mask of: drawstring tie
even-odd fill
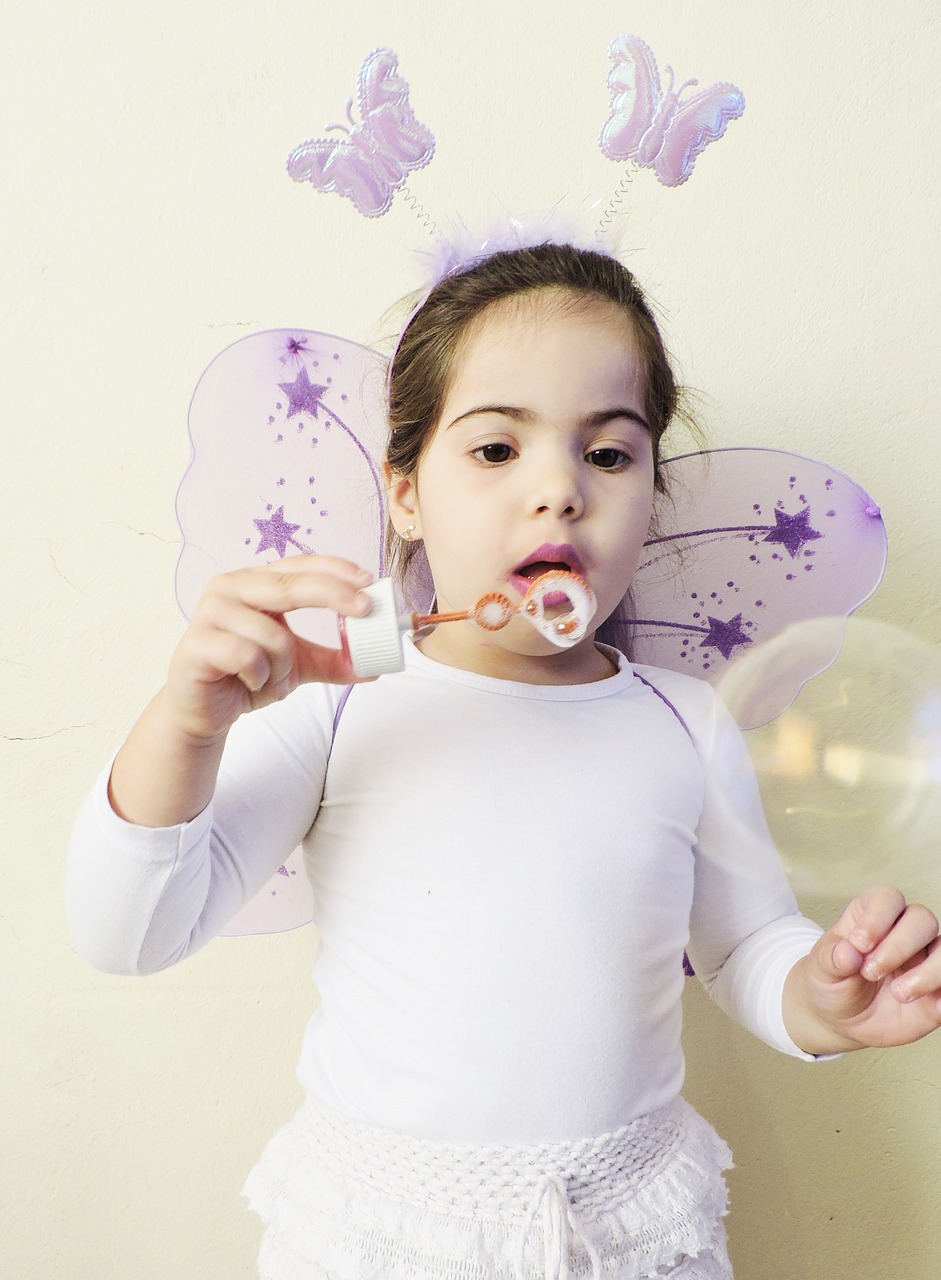
[[[593,1280],[601,1280],[601,1257],[585,1235],[569,1201],[565,1181],[560,1175],[546,1174],[539,1179],[535,1195],[519,1238],[516,1265],[517,1280],[527,1280],[525,1265],[526,1246],[539,1211],[543,1208],[543,1231],[545,1280],[570,1280],[569,1258],[578,1243],[582,1244],[591,1258]]]

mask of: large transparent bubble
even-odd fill
[[[842,631],[843,644],[834,662],[799,689],[793,704],[770,723],[749,732],[746,739],[759,782],[769,824],[797,895],[849,898],[869,884],[887,882],[906,888],[941,886],[941,650],[887,623],[857,618],[801,622],[742,656],[726,673],[718,689],[731,710],[753,707],[762,690],[788,681],[821,654],[829,654]]]

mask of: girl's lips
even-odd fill
[[[566,570],[580,576],[584,576],[583,565],[571,544],[542,544],[521,562],[516,570],[508,576],[508,581],[521,595],[525,595],[535,578],[554,569]],[[538,565],[538,572],[527,575],[521,571]]]
[[[536,579],[535,577],[531,578],[526,577],[517,573],[508,576],[508,581],[519,594],[521,596],[525,596]]]

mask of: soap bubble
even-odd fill
[[[782,670],[819,669],[814,657],[830,649],[843,631],[843,642],[835,661],[801,687],[793,703],[770,723],[747,732],[746,739],[758,779],[769,825],[796,893],[849,898],[870,884],[935,885],[941,878],[941,650],[891,625],[865,618],[803,621],[743,655],[725,674],[718,690],[735,715],[737,706],[754,706],[756,689],[780,677]]]

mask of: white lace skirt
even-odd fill
[[[731,1167],[731,1153],[709,1124],[682,1099],[610,1133],[577,1142],[514,1146],[459,1145],[416,1139],[347,1118],[309,1097],[292,1120],[273,1137],[248,1179],[243,1193],[267,1225],[258,1262],[261,1280],[588,1280],[661,1280],[732,1280],[722,1220],[728,1206],[723,1171]]]

